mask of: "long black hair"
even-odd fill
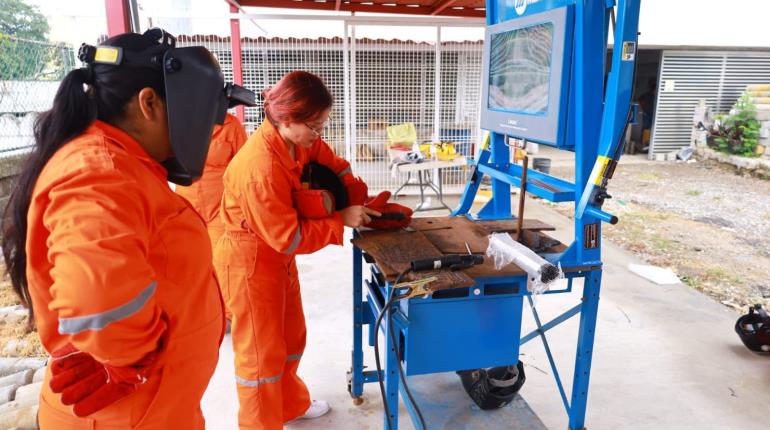
[[[58,89],[51,109],[39,115],[34,124],[35,146],[24,162],[6,207],[2,223],[2,248],[7,272],[10,276],[12,286],[22,302],[29,310],[29,323],[33,324],[33,312],[26,274],[27,262],[26,248],[27,230],[27,217],[33,190],[41,171],[54,154],[64,145],[84,132],[96,118],[112,125],[124,116],[127,103],[142,89],[148,87],[153,88],[161,97],[165,96],[162,71],[151,68],[143,68],[97,64],[93,64],[86,67],[73,70],[66,75]],[[151,37],[127,32],[109,39],[102,44],[123,48],[123,50],[140,52],[159,43]]]

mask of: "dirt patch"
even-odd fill
[[[655,163],[619,166],[608,190],[614,197],[605,203],[604,208],[621,219],[616,226],[604,225],[603,231],[607,239],[636,254],[651,264],[673,269],[685,283],[730,307],[742,310],[749,304],[762,303],[770,307],[770,181],[753,177],[712,161],[700,161],[693,163]],[[571,169],[557,168],[552,173],[571,180],[573,173]],[[560,212],[571,215],[571,206],[557,207]]]

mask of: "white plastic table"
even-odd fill
[[[397,199],[398,193],[406,187],[419,187],[420,191],[420,203],[415,207],[414,211],[424,211],[442,209],[452,210],[443,200],[443,183],[440,170],[447,168],[464,166],[468,163],[466,157],[461,156],[452,160],[444,161],[427,159],[419,163],[415,163],[403,162],[395,165],[394,169],[400,173],[407,173],[407,179],[393,194],[395,199]],[[425,188],[431,189],[436,195],[439,201],[439,205],[431,206],[425,198]],[[437,182],[433,181],[430,174],[432,170],[437,170]],[[417,174],[418,182],[411,182],[411,176],[413,172]]]

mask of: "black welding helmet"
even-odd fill
[[[735,330],[745,345],[747,347],[753,351],[761,353],[770,353],[770,317],[762,305],[758,304],[749,308],[749,312],[738,319],[735,325]]]
[[[310,162],[304,166],[301,177],[301,181],[306,188],[318,190],[321,189],[328,191],[335,199],[334,210],[340,210],[348,207],[348,197],[346,188],[338,174],[328,167],[316,162]]]
[[[514,398],[526,381],[523,364],[520,360],[516,365],[494,367],[487,369],[481,369],[458,371],[463,387],[474,402],[483,410],[497,409],[508,405]]]
[[[165,90],[169,135],[173,157],[163,163],[168,172],[168,180],[180,185],[189,185],[201,176],[204,166],[214,126],[223,123],[227,109],[240,104],[256,106],[256,97],[254,93],[233,83],[225,85],[224,78],[217,61],[207,49],[201,46],[176,47],[176,39],[162,29],[152,28],[142,35],[158,43],[140,52],[125,50],[121,47],[102,45],[96,47],[84,44],[80,47],[79,59],[88,64],[101,64],[139,68],[152,68],[162,72]]]

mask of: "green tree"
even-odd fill
[[[46,18],[41,14],[37,8],[26,4],[21,0],[0,0],[0,80],[16,80],[41,79],[53,69],[61,69],[62,63],[62,50],[47,43],[47,35],[50,29]]]
[[[40,13],[36,7],[29,6],[20,0],[0,0],[0,33],[23,39],[38,41],[46,41],[49,30],[49,26],[45,17]]]

